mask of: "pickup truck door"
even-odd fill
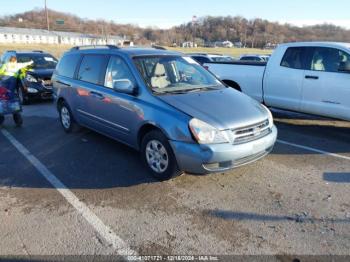
[[[320,47],[316,47],[311,49],[312,55],[311,62],[304,74],[303,91],[303,97],[301,109],[303,112],[350,120],[350,73],[338,72],[340,63],[350,61],[350,55],[343,51],[335,48]]]
[[[303,54],[305,50],[301,47],[290,47],[280,56],[276,56],[276,58],[269,61],[265,73],[263,86],[264,90],[264,101],[269,106],[285,109],[299,111],[301,104],[304,72],[303,61]],[[283,57],[280,61],[276,61],[277,58],[283,56]]]

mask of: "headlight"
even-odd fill
[[[39,81],[36,79],[36,78],[29,74],[27,74],[25,78],[26,81],[31,82],[35,82],[35,83]]]
[[[199,144],[214,144],[229,143],[229,139],[225,133],[225,131],[221,131],[214,127],[198,119],[194,118],[190,120],[189,125],[191,131],[193,135]]]
[[[270,110],[264,105],[261,105],[264,107],[268,114],[269,123],[270,129],[272,127],[274,123],[273,118],[273,116]]]
[[[38,90],[34,88],[28,87],[27,90],[28,93],[38,93]]]

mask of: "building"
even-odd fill
[[[181,45],[181,47],[186,48],[196,48],[198,46],[197,43],[192,42],[188,41],[189,42],[183,42]]]
[[[0,43],[5,44],[14,44],[18,43],[29,44],[54,44],[77,45],[100,45],[107,44],[121,46],[128,45],[126,46],[131,46],[134,44],[129,40],[124,37],[116,36],[103,36],[105,37],[89,34],[85,34],[73,32],[51,31],[39,29],[18,28],[6,27],[0,27]]]
[[[39,43],[52,44],[57,44],[58,38],[57,40],[57,36],[50,32],[46,30],[34,29],[14,28],[8,27],[0,27],[0,43],[25,43],[29,44],[32,43],[36,43],[41,44]]]

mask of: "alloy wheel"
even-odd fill
[[[154,172],[158,173],[162,173],[168,168],[169,162],[168,152],[162,143],[156,140],[152,140],[147,143],[146,148],[146,159],[149,166]]]
[[[71,119],[69,110],[64,106],[62,106],[61,111],[61,120],[62,124],[65,129],[69,129],[71,124]]]

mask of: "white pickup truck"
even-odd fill
[[[257,100],[266,104],[267,106],[313,114],[348,120],[350,121],[350,44],[343,43],[321,42],[304,42],[302,43],[296,43],[282,44],[276,49],[267,63],[259,63],[255,62],[207,63],[203,65],[207,68],[228,85],[252,97]]]

